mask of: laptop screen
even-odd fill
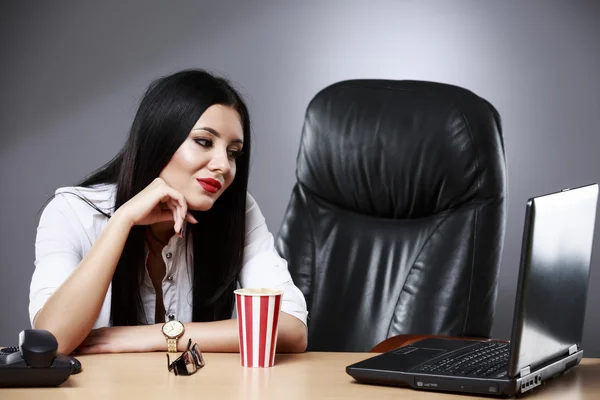
[[[598,185],[594,184],[530,199],[527,204],[520,268],[511,342],[512,351],[509,361],[509,376],[517,376],[523,367],[537,365],[567,352],[575,344],[580,348],[583,330],[598,192]]]

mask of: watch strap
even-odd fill
[[[176,353],[177,351],[177,338],[167,338],[166,341],[167,339],[168,352],[171,353]]]

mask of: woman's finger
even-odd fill
[[[177,233],[178,221],[179,221],[177,207],[175,207],[171,201],[170,201],[166,203],[171,211],[173,218],[174,224],[174,228]]]
[[[177,201],[184,212],[183,211],[182,218],[187,212],[187,204],[183,195],[179,192],[172,188],[168,186],[167,185],[166,190],[167,194],[173,199]]]
[[[179,203],[181,207],[181,213],[182,223],[184,222],[188,211],[187,203],[184,198],[182,194],[181,196],[181,200],[180,198]]]
[[[183,217],[182,211],[181,207],[179,203],[176,199],[171,199],[171,203],[173,207],[177,210],[177,216],[180,221]]]
[[[160,190],[159,207],[162,209],[167,207],[171,210],[173,217],[175,233],[182,237],[182,231],[184,223],[187,218],[187,205],[185,198],[182,194],[166,184],[163,180],[159,180],[156,187]]]
[[[180,206],[178,202],[176,200],[172,199],[171,200],[171,205],[176,209],[177,213],[177,219],[174,227],[175,231],[175,233],[179,235],[180,237],[180,233],[183,227],[182,211]]]
[[[174,221],[173,214],[173,212],[168,208],[159,210],[160,212],[157,222]]]
[[[173,196],[179,203],[179,204],[184,212],[183,214],[184,216],[187,212],[187,204],[184,197],[181,193],[175,191],[177,195]]]
[[[186,220],[191,223],[193,224],[197,224],[198,222],[194,216],[190,213],[188,212],[186,215]]]

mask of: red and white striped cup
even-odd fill
[[[239,338],[241,365],[245,367],[270,367],[274,365],[277,339],[279,316],[283,291],[265,288],[256,289],[247,288],[234,291],[236,298],[237,316],[239,332]]]

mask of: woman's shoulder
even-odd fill
[[[42,232],[46,235],[54,235],[59,234],[65,237],[78,238],[82,239],[83,246],[89,247],[105,226],[114,208],[114,194],[116,193],[114,185],[99,185],[92,187],[84,187],[72,186],[58,188],[42,212],[39,221],[38,232]]]
[[[262,215],[260,208],[257,202],[253,196],[248,192],[247,191],[246,198],[246,214],[253,214],[257,213]]]
[[[246,194],[246,209],[248,209],[253,206],[256,205],[256,201],[252,195],[248,192]]]
[[[116,184],[102,184],[89,187],[74,186],[62,187],[58,188],[54,194],[54,198],[49,202],[47,207],[54,207],[62,209],[68,209],[78,215],[87,214],[103,214],[101,213],[111,214],[114,209],[116,190]]]
[[[265,224],[265,218],[260,209],[257,202],[251,194],[247,192],[246,203],[246,228],[247,234],[253,231],[259,227]]]

